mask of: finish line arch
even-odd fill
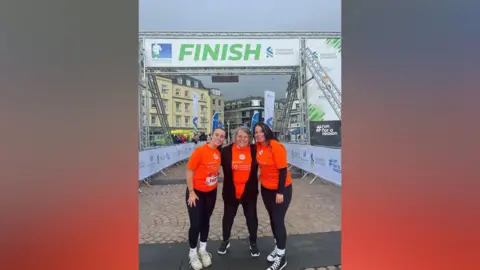
[[[141,31],[139,35],[140,55],[140,66],[139,77],[142,83],[140,89],[147,88],[150,92],[156,105],[158,117],[162,118],[166,115],[161,100],[161,96],[155,81],[148,78],[159,76],[172,76],[179,75],[202,76],[279,75],[292,75],[287,90],[287,104],[283,113],[285,117],[283,130],[288,129],[288,111],[291,107],[294,99],[299,100],[301,119],[299,125],[304,136],[309,142],[308,97],[307,82],[313,78],[312,66],[305,57],[307,50],[306,42],[311,41],[318,41],[341,38],[341,34],[337,32],[233,32],[167,31]],[[144,115],[147,110],[140,102],[140,149],[148,148],[149,143],[148,118]],[[334,105],[334,97],[340,95],[330,94],[322,89],[332,106],[340,108],[340,104]],[[165,127],[165,134],[170,134],[168,121],[161,121],[161,125]],[[335,85],[326,81],[316,81],[321,87],[328,88],[328,84]],[[306,78],[309,73],[312,78]]]

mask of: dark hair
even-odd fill
[[[213,135],[215,131],[219,129],[220,130],[224,131],[225,134],[227,134],[226,130],[222,127],[216,127],[211,133],[210,135]]]
[[[254,131],[257,126],[261,128],[262,132],[264,133],[265,139],[267,142],[268,144],[272,139],[275,140],[279,141],[278,140],[274,134],[271,128],[266,124],[262,122],[259,122],[254,125]]]

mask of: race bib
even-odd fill
[[[218,180],[218,175],[219,175],[218,173],[214,174],[215,173],[210,173],[206,178],[206,185],[209,186],[215,186],[213,185],[217,184]]]

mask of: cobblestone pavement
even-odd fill
[[[143,193],[139,194],[139,205],[140,227],[139,244],[187,242],[189,223],[184,196],[185,195],[186,184],[176,184],[174,185],[155,185],[151,187],[142,187]],[[286,227],[289,235],[315,233],[341,230],[341,189],[335,185],[318,180],[311,185],[308,182],[312,179],[307,176],[304,180],[294,179],[293,185],[293,198],[286,217]],[[221,240],[221,222],[223,211],[223,202],[218,191],[217,203],[211,219],[210,240]],[[272,236],[268,215],[259,195],[258,208],[259,225],[257,237]],[[243,212],[240,206],[232,230],[232,238],[243,239],[248,238],[248,233]],[[173,167],[166,172],[167,176],[157,177],[164,180],[173,179],[181,179],[185,177],[185,164],[180,167]],[[327,270],[340,269],[338,265],[320,268],[308,268],[304,270]],[[223,184],[219,183],[219,192]]]
[[[140,203],[140,230],[139,239],[140,243],[161,243],[186,242],[189,223],[184,196],[186,185],[160,185],[142,188],[143,193],[139,193]],[[308,177],[302,180],[298,179],[294,180],[293,198],[286,219],[287,234],[302,234],[333,231],[341,231],[341,203],[340,188],[332,184],[316,181],[310,186]],[[223,202],[218,191],[217,203],[211,221],[210,240],[221,240],[221,223],[223,208]],[[268,215],[259,195],[258,209],[259,225],[258,237],[272,236]],[[249,237],[241,207],[240,206],[232,231],[232,238],[244,239]]]

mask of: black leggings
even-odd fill
[[[292,186],[291,184],[284,189],[284,199],[283,203],[279,204],[276,203],[276,197],[277,191],[267,189],[262,186],[261,189],[261,194],[267,211],[269,215],[272,232],[276,241],[277,249],[285,249],[287,237],[287,234],[285,224],[285,216],[292,198]]]
[[[255,199],[246,201],[241,199],[230,203],[224,202],[224,213],[222,221],[223,236],[223,240],[225,241],[229,240],[235,216],[236,216],[238,208],[241,203],[246,220],[247,227],[249,232],[249,239],[251,244],[256,243],[257,237],[258,222],[257,209],[257,199],[255,196]]]
[[[199,236],[201,242],[207,242],[210,226],[210,218],[213,212],[216,203],[217,193],[217,189],[209,192],[202,192],[195,189],[195,192],[199,199],[196,202],[196,206],[189,207],[187,201],[187,206],[190,223],[189,233],[188,237],[190,248],[196,248]],[[186,201],[189,197],[189,193],[187,188],[186,193]]]

